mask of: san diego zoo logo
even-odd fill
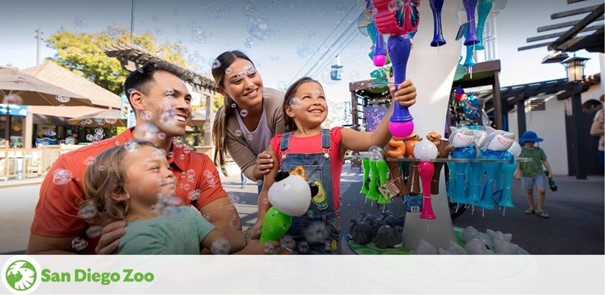
[[[40,266],[35,260],[28,256],[21,255],[12,257],[4,264],[2,271],[2,280],[6,289],[10,292],[16,294],[27,294],[33,292],[39,285],[41,281],[38,275],[38,270],[40,270]]]

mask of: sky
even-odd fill
[[[209,0],[180,0],[176,1],[134,0],[134,31],[138,33],[149,31],[155,33],[159,42],[180,42],[188,47],[191,61],[198,65],[195,69],[211,78],[210,70],[213,59],[223,51],[236,49],[244,51],[255,63],[264,81],[265,86],[283,90],[297,78],[308,74],[323,83],[329,101],[340,104],[350,100],[348,82],[369,79],[369,74],[375,69],[368,55],[373,42],[357,28],[357,20],[364,7],[364,0]],[[132,0],[0,0],[0,10],[4,25],[0,27],[0,35],[3,41],[0,47],[0,64],[24,68],[36,66],[36,29],[40,29],[45,38],[62,29],[77,32],[101,32],[110,26],[121,25],[130,28]],[[541,64],[542,58],[548,54],[546,47],[518,52],[517,48],[527,45],[526,38],[537,36],[537,27],[581,18],[577,16],[551,21],[550,14],[575,8],[604,3],[600,0],[590,0],[568,5],[566,0],[497,0],[497,6],[504,7],[496,16],[496,32],[497,58],[501,60],[500,85],[506,86],[562,78],[566,77],[564,67],[559,64]],[[591,58],[586,65],[586,74],[594,74],[600,71],[598,54],[581,51],[576,55]],[[329,74],[330,66],[335,63],[338,52],[343,70],[342,81],[331,81]],[[40,54],[42,58],[54,55],[54,51],[42,44]],[[421,9],[429,9],[427,0],[421,2]],[[330,116],[343,117],[332,112]]]

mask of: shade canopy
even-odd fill
[[[99,111],[86,115],[70,119],[68,121],[69,124],[87,127],[125,127],[126,125],[125,120],[121,119],[121,115],[120,110],[112,109]]]
[[[29,105],[66,106],[93,106],[90,100],[66,90],[43,81],[22,72],[15,68],[5,67],[0,67],[0,98],[7,98],[5,103]]]

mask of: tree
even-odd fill
[[[103,48],[113,43],[130,43],[130,33],[125,27],[109,27],[107,31],[100,33],[75,33],[64,30],[59,31],[48,38],[46,42],[48,47],[56,49],[57,53],[49,59],[68,69],[79,74],[100,86],[118,95],[123,91],[122,87],[128,73],[121,65],[119,61],[106,55]],[[187,63],[184,57],[188,54],[187,47],[181,44],[173,43],[158,44],[155,37],[152,33],[147,32],[133,35],[133,43],[165,60],[187,68]]]

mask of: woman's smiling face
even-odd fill
[[[263,81],[255,67],[249,60],[238,58],[225,70],[225,74],[223,80],[223,85],[219,91],[224,95],[228,96],[237,104],[240,109],[247,109],[262,104],[263,92]]]

